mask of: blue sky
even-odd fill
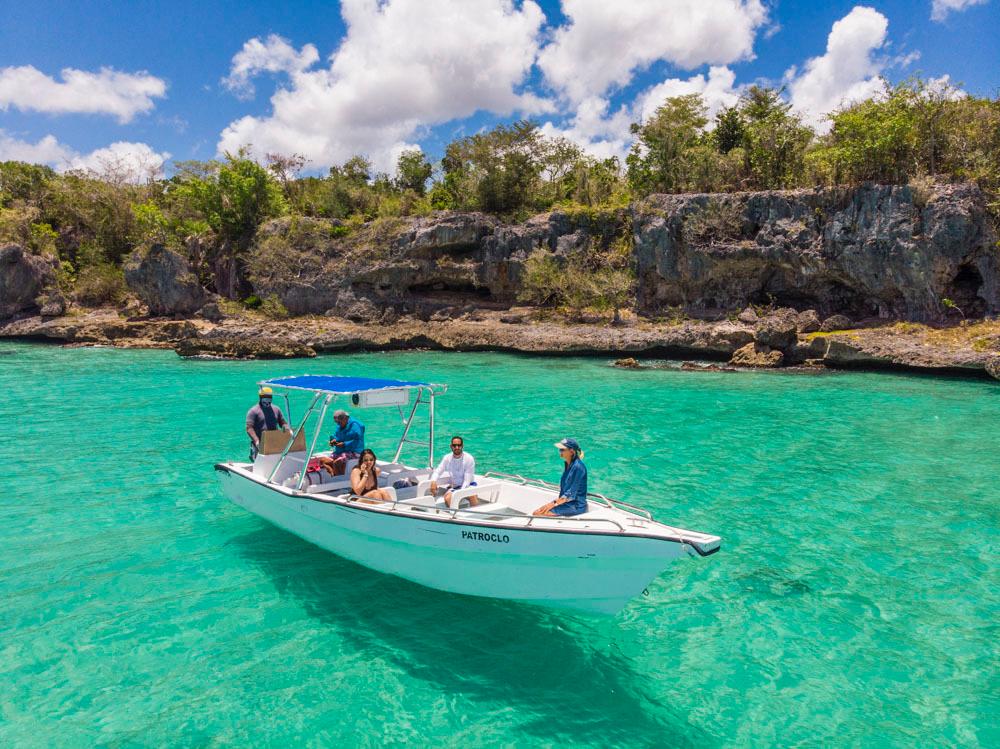
[[[841,100],[873,91],[879,75],[894,81],[914,73],[950,80],[974,94],[996,96],[1000,87],[999,0],[918,0],[914,2],[763,2],[759,0],[569,0],[513,3],[503,0],[353,0],[343,3],[170,2],[3,2],[0,30],[0,157],[47,161],[58,168],[98,165],[101,156],[140,157],[158,167],[161,161],[214,158],[220,150],[250,141],[257,151],[295,151],[306,155],[317,172],[359,150],[387,169],[401,148],[418,145],[435,158],[449,139],[526,115],[600,155],[622,154],[628,145],[627,126],[668,95],[700,89],[713,109],[732,101],[743,86],[760,81],[786,85],[788,99],[821,129],[823,112]],[[68,68],[81,72],[73,81],[61,72]]]

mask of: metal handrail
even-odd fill
[[[618,528],[619,532],[623,533],[627,532],[625,527],[620,523],[612,518],[581,518],[569,516],[552,517],[552,516],[513,515],[503,521],[495,521],[499,527],[510,527],[503,524],[506,520],[519,520],[527,518],[527,522],[522,526],[513,526],[529,528],[538,517],[543,517],[547,520],[569,521],[581,523],[608,523]],[[416,506],[412,505],[406,505],[399,507],[401,501],[397,498],[391,501],[377,500],[383,506],[388,505],[387,511],[392,512],[404,511],[408,510],[412,512]],[[468,508],[442,508],[436,506],[427,509],[433,509],[439,512],[445,511],[453,520],[457,520],[458,513],[468,513]],[[360,499],[367,499],[350,492],[345,495],[339,495],[348,504]],[[477,515],[481,521],[487,520],[481,515]],[[474,512],[471,516],[477,516]]]
[[[278,460],[272,469],[268,477],[267,481],[271,483],[278,469],[283,463],[299,432],[303,430],[316,405],[320,398],[320,394],[318,392],[314,397],[300,424],[294,431],[285,446]],[[307,457],[306,464],[308,463],[308,455]],[[304,464],[303,473],[305,468]]]
[[[588,497],[594,497],[600,500],[608,507],[612,509],[623,509],[627,512],[641,516],[648,520],[653,521],[652,515],[648,510],[617,499],[612,499],[602,494],[595,492],[588,492]],[[487,477],[491,476],[516,481],[526,485],[536,484],[548,489],[558,490],[558,485],[539,479],[527,477],[517,474],[512,474],[496,471],[489,471],[483,475]]]

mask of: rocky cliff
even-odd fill
[[[568,261],[573,253],[606,247],[620,232],[626,218],[625,210],[599,221],[558,211],[537,216],[518,224],[505,224],[491,216],[479,213],[438,212],[433,216],[379,220],[352,231],[338,222],[304,218],[281,218],[261,227],[249,261],[250,277],[255,291],[261,298],[275,294],[292,314],[336,314],[364,322],[403,313],[429,315],[456,308],[509,305],[516,300],[523,263],[534,249],[543,248]]]
[[[871,185],[850,189],[699,195],[656,195],[635,205],[633,224],[639,307],[649,310],[669,304],[698,309],[739,309],[750,303],[772,303],[799,309],[814,308],[825,314],[842,313],[854,318],[932,319],[943,313],[946,298],[972,318],[1000,309],[997,240],[988,220],[983,194],[972,184],[956,184],[916,190],[908,186]]]
[[[920,187],[869,185],[854,188],[706,195],[657,195],[616,211],[554,211],[512,224],[481,213],[438,212],[429,216],[382,219],[358,226],[331,220],[289,216],[262,225],[245,260],[247,278],[236,279],[242,288],[249,283],[257,297],[279,299],[292,315],[321,314],[365,323],[391,322],[401,315],[440,321],[479,310],[503,310],[516,303],[526,260],[536,250],[551,254],[559,264],[587,263],[611,247],[630,247],[637,278],[633,307],[646,317],[675,316],[679,310],[692,316],[719,319],[753,305],[817,312],[819,318],[845,314],[849,319],[932,320],[982,317],[1000,311],[1000,256],[983,195],[974,184],[940,184]],[[155,245],[136,252],[125,265],[125,282],[153,316],[187,316],[214,306],[184,253]],[[54,282],[52,260],[36,257],[16,245],[0,249],[0,319],[38,312]]]
[[[7,245],[0,248],[0,321],[20,314],[37,312],[45,305],[42,296],[43,292],[55,286],[54,260],[30,254],[17,245]],[[60,306],[59,313],[63,312]]]
[[[574,262],[576,255],[604,249],[621,236],[632,244],[637,280],[635,304],[639,312],[654,313],[676,306],[691,314],[723,314],[755,304],[818,310],[823,316],[839,313],[853,318],[934,319],[946,313],[946,298],[969,318],[1000,311],[1000,258],[982,193],[971,183],[922,187],[870,185],[849,189],[697,195],[654,195],[620,212],[597,215],[554,211],[511,225],[484,214],[441,212],[428,217],[381,220],[355,230],[321,219],[283,218],[262,226],[249,261],[251,281],[258,296],[276,295],[293,314],[332,314],[367,322],[404,313],[433,316],[464,309],[510,305],[516,300],[525,259],[537,248],[551,253],[561,262]]]

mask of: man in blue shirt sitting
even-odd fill
[[[532,513],[536,516],[573,516],[587,512],[587,469],[582,461],[583,453],[578,442],[570,437],[554,444],[559,450],[560,456],[566,463],[560,482],[559,495],[557,499],[542,506]]]
[[[333,418],[338,426],[334,434],[330,438],[329,444],[334,448],[332,462],[335,475],[343,474],[348,460],[357,459],[365,448],[365,425],[353,418],[345,410],[338,410],[334,412]]]

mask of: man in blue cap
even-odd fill
[[[539,516],[573,516],[587,512],[587,469],[582,461],[583,453],[578,442],[568,437],[555,444],[559,450],[560,456],[566,464],[560,482],[559,495],[557,499],[538,508],[532,515]]]

